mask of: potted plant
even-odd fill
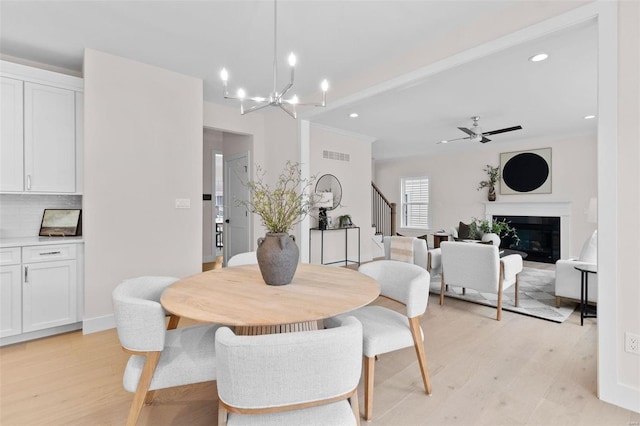
[[[518,246],[520,239],[515,228],[514,228],[505,220],[498,221],[494,219],[495,220],[490,221],[486,219],[481,219],[473,218],[473,219],[470,225],[471,231],[476,238],[480,238],[484,241],[493,241],[494,245],[500,246],[500,239],[508,236],[512,237],[514,245]],[[492,237],[491,234],[493,234],[497,237]]]
[[[488,195],[488,201],[495,201],[496,199],[495,187],[496,183],[500,180],[500,172],[498,167],[494,167],[490,165],[486,165],[486,167],[484,170],[488,176],[488,180],[484,180],[479,183],[477,190],[487,187],[489,188]]]
[[[258,239],[257,257],[262,277],[268,285],[282,285],[290,283],[297,267],[299,256],[299,250],[292,235],[288,235],[292,228],[306,217],[313,205],[314,201],[309,195],[310,189],[313,185],[316,177],[302,178],[300,164],[287,161],[285,168],[273,187],[266,183],[264,178],[266,173],[260,166],[256,166],[256,178],[244,184],[249,190],[251,196],[249,200],[238,200],[239,204],[244,206],[251,212],[259,215],[263,226],[267,229],[266,236]]]

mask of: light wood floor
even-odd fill
[[[433,389],[431,397],[424,394],[414,351],[410,348],[381,356],[376,365],[374,405],[374,418],[370,425],[636,425],[640,423],[640,415],[600,401],[596,397],[596,346],[597,332],[595,319],[586,319],[583,328],[576,312],[562,325],[503,311],[503,321],[495,321],[495,309],[446,298],[445,306],[439,306],[437,296],[431,295],[426,314],[421,321],[425,334],[425,345]],[[122,373],[128,357],[121,349],[114,329],[84,336],[76,332],[0,348],[0,422],[1,426],[64,425],[124,425],[132,396],[122,388]],[[138,425],[215,425],[217,421],[217,401],[215,383],[208,383],[158,391],[154,403],[143,408]],[[379,304],[396,307],[391,301],[379,300]],[[360,388],[360,407],[364,405]],[[191,324],[186,319],[181,325]]]

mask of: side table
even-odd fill
[[[434,244],[434,248],[436,249],[440,247],[440,243],[444,241],[448,241],[449,235],[445,233],[434,233],[433,236]]]
[[[591,314],[588,311],[588,274],[597,274],[597,264],[586,264],[581,266],[576,266],[575,269],[581,272],[581,297],[580,301],[581,321],[581,327],[583,324],[584,318],[597,318],[597,311],[594,310]]]

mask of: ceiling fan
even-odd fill
[[[468,135],[467,137],[439,141],[438,144],[447,143],[452,141],[461,140],[467,139],[476,142],[486,143],[492,140],[485,137],[488,136],[503,133],[522,129],[521,125],[491,131],[487,132],[483,132],[481,127],[479,125],[480,116],[474,116],[470,118],[473,120],[473,124],[470,128],[460,127],[457,128],[462,131]]]

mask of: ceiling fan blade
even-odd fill
[[[471,130],[467,128],[459,127],[458,127],[458,129],[469,135],[473,137],[476,134]]]
[[[436,143],[439,144],[445,144],[449,142],[461,140],[468,140],[471,138],[469,137],[464,137],[460,138],[446,140],[442,140]]]
[[[495,130],[487,132],[483,132],[483,135],[493,135],[508,132],[522,129],[522,126],[518,125],[518,126],[511,127]]]
[[[482,138],[480,141],[482,143],[486,143],[491,141],[492,140],[485,137],[484,138],[484,134]]]

